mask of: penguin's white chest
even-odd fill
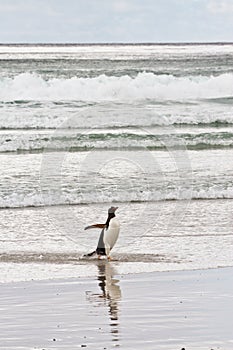
[[[120,229],[120,225],[118,219],[115,217],[110,220],[110,221],[108,229],[105,230],[104,235],[104,243],[107,248],[112,249],[116,242],[118,238]]]

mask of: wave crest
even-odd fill
[[[75,194],[71,191],[61,196],[59,192],[52,195],[45,195],[42,197],[41,193],[26,194],[14,193],[0,199],[0,208],[14,208],[37,207],[72,205],[89,204],[110,203],[133,203],[135,202],[148,203],[164,201],[199,200],[233,199],[233,188],[231,184],[227,184],[225,189],[223,188],[216,189],[215,187],[202,189],[193,189],[191,194],[189,189],[185,190],[180,193],[175,189],[167,191],[159,191],[146,192],[138,191],[133,194],[131,193],[118,193],[118,195],[109,196],[109,193],[102,193],[97,196],[96,194],[87,193],[83,196],[78,197],[76,193]]]
[[[33,73],[26,73],[20,74],[12,78],[2,78],[0,81],[0,101],[29,100],[73,100],[86,101],[123,100],[155,99],[160,100],[174,100],[224,98],[233,96],[233,73],[222,74],[218,76],[200,76],[178,77],[171,75],[156,75],[152,73],[143,72],[138,74],[135,78],[126,75],[119,77],[102,75],[92,78],[82,78],[74,77],[67,79],[55,79],[45,80],[43,77]]]

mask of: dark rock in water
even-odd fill
[[[53,341],[56,341],[55,337],[54,339],[53,337]]]
[[[83,344],[82,343],[81,347],[87,347],[87,345]]]

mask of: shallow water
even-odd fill
[[[173,201],[146,203],[119,203],[118,216],[121,223],[121,230],[119,239],[112,252],[113,264],[119,274],[143,272],[206,268],[229,266],[233,264],[232,246],[233,242],[231,213],[232,209],[232,200],[217,200]],[[91,205],[59,206],[39,208],[9,209],[2,210],[0,214],[1,230],[2,234],[0,255],[1,275],[1,282],[64,277],[95,276],[97,260],[92,258],[83,258],[83,254],[91,252],[96,246],[100,230],[84,231],[84,227],[89,224],[100,221],[105,222],[105,215],[102,204]]]

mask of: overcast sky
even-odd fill
[[[184,42],[233,41],[233,0],[0,0],[0,42],[25,42],[75,42],[79,43],[94,42]]]

